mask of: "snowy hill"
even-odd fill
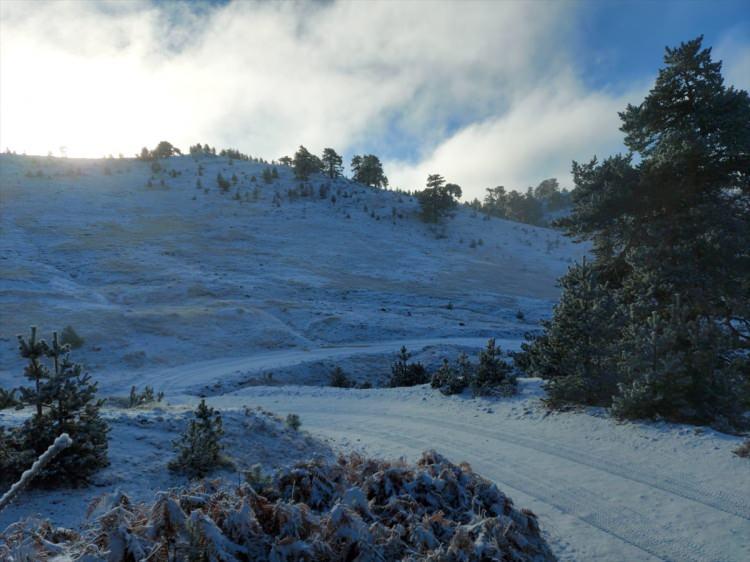
[[[693,561],[750,559],[750,472],[746,461],[731,454],[742,439],[705,428],[663,423],[617,423],[599,409],[551,414],[540,405],[540,380],[522,378],[520,396],[503,399],[470,399],[469,394],[447,397],[428,387],[344,389],[325,387],[332,366],[341,365],[354,380],[378,384],[402,344],[430,367],[463,348],[473,354],[491,336],[505,349],[512,349],[550,312],[558,293],[554,282],[586,250],[552,230],[481,217],[461,208],[439,228],[420,222],[417,202],[402,194],[375,190],[347,181],[313,177],[302,196],[289,168],[278,167],[280,178],[269,185],[261,179],[265,165],[217,158],[176,157],[161,161],[163,171],[153,175],[151,163],[128,160],[66,160],[2,155],[0,169],[0,387],[18,386],[23,375],[14,337],[35,323],[45,335],[71,324],[86,342],[74,355],[93,375],[103,396],[125,396],[133,384],[165,391],[167,404],[127,412],[110,404],[103,409],[110,426],[110,466],[99,473],[89,489],[27,492],[0,516],[0,527],[35,512],[70,527],[81,523],[90,499],[118,488],[137,499],[148,498],[154,491],[182,483],[166,472],[172,441],[201,394],[225,416],[231,456],[240,469],[259,461],[271,469],[316,453],[327,457],[337,450],[360,450],[377,456],[417,458],[422,450],[433,448],[457,462],[465,461],[539,516],[540,524],[556,555],[563,560]],[[307,433],[296,434],[257,406],[282,415],[297,413]],[[18,424],[25,414],[3,409],[0,425]],[[218,174],[238,182],[223,194],[215,182]]]
[[[310,349],[333,344],[423,338],[463,338],[517,336],[548,312],[557,292],[554,281],[583,250],[554,231],[495,219],[485,221],[462,208],[441,227],[428,226],[417,219],[418,205],[412,198],[392,192],[375,190],[343,179],[331,182],[319,176],[310,180],[312,195],[289,198],[289,191],[299,188],[290,168],[279,166],[280,178],[268,185],[260,177],[265,165],[217,158],[175,157],[162,161],[163,171],[152,178],[151,163],[128,160],[72,160],[1,156],[2,202],[1,243],[4,298],[0,308],[3,318],[0,357],[4,368],[15,365],[15,335],[34,323],[46,331],[71,324],[88,343],[77,355],[96,373],[119,366],[129,370],[235,356],[268,349]],[[239,179],[225,195],[216,185],[216,174]],[[526,312],[526,326],[515,317],[518,309]],[[320,198],[320,185],[331,183],[327,195]]]

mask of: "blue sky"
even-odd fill
[[[705,34],[705,42],[725,64],[725,77],[739,87],[750,89],[750,11],[744,2],[730,0],[623,2],[608,1],[548,2],[475,1],[247,2],[182,3],[142,0],[113,2],[29,1],[0,2],[0,147],[30,153],[65,153],[72,156],[130,155],[165,138],[184,148],[196,142],[234,148],[269,159],[292,153],[300,143],[317,152],[330,145],[346,156],[365,151],[380,155],[393,185],[411,189],[421,187],[428,173],[439,173],[462,186],[467,197],[482,196],[485,188],[497,185],[519,190],[552,176],[569,186],[571,160],[585,160],[622,150],[617,111],[644,98],[662,62],[664,47]]]
[[[631,81],[654,75],[661,65],[665,46],[674,46],[685,40],[704,34],[706,45],[717,45],[727,34],[745,38],[745,42],[750,41],[750,4],[746,1],[727,0],[635,1],[606,1],[581,3],[576,34],[576,49],[581,61],[587,63],[582,69],[582,75],[587,84],[593,87],[621,87]],[[587,53],[598,55],[594,61]]]

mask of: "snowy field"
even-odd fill
[[[402,343],[429,367],[462,350],[475,351],[493,336],[505,350],[518,348],[524,334],[550,313],[557,291],[555,281],[584,251],[554,231],[478,216],[462,209],[442,227],[430,227],[417,220],[417,203],[406,195],[375,191],[345,180],[333,181],[324,199],[318,192],[324,177],[313,180],[314,195],[289,201],[288,190],[297,186],[288,169],[279,167],[281,179],[266,185],[261,178],[263,165],[217,158],[200,160],[203,176],[192,158],[170,158],[149,188],[150,164],[128,160],[92,161],[0,156],[0,387],[20,385],[23,365],[17,356],[15,336],[36,324],[45,335],[70,324],[86,341],[72,356],[86,365],[105,396],[126,396],[133,384],[165,391],[167,402],[157,409],[125,410],[107,406],[111,464],[88,489],[27,493],[0,515],[0,528],[20,517],[36,513],[72,527],[84,520],[87,501],[116,488],[144,500],[155,490],[182,483],[166,471],[173,440],[201,395],[225,413],[228,451],[238,470],[260,462],[267,471],[309,456],[353,449],[380,456],[416,458],[422,450],[434,448],[455,462],[467,461],[481,474],[493,480],[521,506],[534,510],[556,554],[563,560],[609,560],[738,561],[750,559],[750,463],[731,454],[741,439],[704,428],[661,423],[616,423],[599,410],[549,414],[540,406],[540,382],[524,378],[520,396],[502,401],[443,396],[429,388],[353,390],[323,387],[333,365],[341,365],[353,379],[378,385]],[[283,417],[290,412],[301,416],[303,433],[295,433],[257,406]],[[218,192],[216,173],[238,180],[226,195]],[[22,412],[0,411],[0,425],[18,423]]]

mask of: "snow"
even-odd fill
[[[166,392],[166,403],[157,408],[126,410],[108,406],[111,463],[87,489],[26,492],[0,515],[0,528],[23,516],[37,514],[73,528],[81,522],[91,499],[119,489],[138,502],[182,482],[166,470],[173,440],[202,394],[224,414],[229,450],[239,470],[261,463],[266,471],[316,454],[329,455],[340,449],[415,460],[423,450],[434,448],[454,462],[468,461],[478,473],[496,482],[519,506],[533,509],[556,554],[563,560],[750,560],[750,463],[730,453],[742,440],[704,428],[662,423],[616,423],[599,409],[550,414],[540,405],[540,381],[522,378],[519,397],[497,400],[443,395],[429,388],[353,390],[323,387],[333,365],[339,365],[356,381],[382,381],[399,346],[406,345],[428,367],[465,349],[472,355],[493,336],[504,350],[517,349],[524,335],[549,314],[557,294],[555,280],[586,251],[553,231],[495,219],[485,221],[462,208],[442,227],[427,227],[416,218],[417,204],[406,195],[371,190],[341,179],[331,184],[336,203],[317,197],[317,186],[326,179],[314,179],[315,196],[290,202],[285,193],[298,184],[284,167],[278,184],[261,183],[262,164],[203,158],[205,192],[195,188],[197,164],[190,158],[170,158],[163,167],[182,172],[149,189],[150,164],[128,160],[75,160],[0,156],[0,387],[20,385],[22,367],[14,336],[37,324],[44,335],[71,324],[86,342],[73,356],[90,370],[103,396],[126,396],[132,384]],[[259,201],[239,202],[219,193],[214,180],[219,170],[227,179],[236,172],[242,193],[252,192],[251,175],[258,177]],[[297,434],[257,408],[301,416],[303,432]],[[19,423],[25,413],[0,411],[0,425]],[[276,191],[284,198],[280,208],[271,204]],[[25,177],[41,169],[45,178]]]

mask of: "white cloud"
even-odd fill
[[[620,149],[617,110],[642,98],[642,87],[628,94],[588,91],[580,82],[566,46],[571,43],[579,4],[558,2],[382,2],[276,3],[234,2],[224,6],[198,8],[189,3],[111,2],[0,2],[0,146],[38,154],[66,145],[70,155],[131,154],[164,138],[184,148],[195,141],[234,147],[269,159],[292,153],[300,143],[317,152],[330,145],[347,154],[356,149],[391,155],[385,166],[392,184],[410,188],[420,187],[428,173],[438,172],[463,186],[466,197],[482,196],[484,188],[500,184],[519,190],[553,175],[569,186],[570,160],[607,155]],[[748,46],[734,40],[720,46],[729,77],[747,83]],[[413,147],[408,155],[393,157],[404,147]]]
[[[311,4],[236,2],[197,14],[181,3],[157,8],[148,3],[3,3],[0,33],[0,144],[38,153],[67,144],[70,154],[130,153],[166,137],[181,146],[198,141],[234,146],[271,158],[291,151],[301,142],[316,150],[331,145],[346,151],[350,146],[380,146],[389,139],[381,134],[412,136],[427,150],[444,138],[445,122],[460,115],[462,122],[487,118],[501,110],[513,96],[531,87],[546,70],[554,68],[565,54],[556,46],[566,31],[566,10],[556,4],[387,2]]]
[[[415,165],[392,163],[388,166],[394,183],[406,186],[422,186],[428,173],[441,173],[449,180],[462,184],[465,199],[483,198],[485,188],[503,185],[508,189],[523,190],[530,185],[535,185],[545,178],[556,177],[565,185],[570,186],[571,160],[586,161],[596,154],[600,157],[622,150],[622,134],[618,129],[620,122],[617,114],[633,96],[611,96],[599,93],[585,93],[567,80],[561,80],[548,89],[538,90],[515,101],[505,114],[467,126],[438,146],[433,153]]]
[[[747,35],[742,33],[741,28],[736,28],[726,32],[719,41],[714,51],[714,58],[722,60],[723,64],[722,72],[724,76],[727,85],[732,85],[739,89],[750,90],[750,40]]]

